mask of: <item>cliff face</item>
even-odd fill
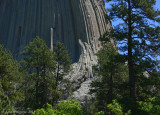
[[[92,71],[92,65],[96,63],[96,58],[93,54],[99,49],[100,45],[98,39],[100,36],[102,34],[110,28],[112,27],[109,22],[105,17],[107,14],[103,0],[0,0],[0,44],[2,44],[13,53],[15,58],[21,58],[19,54],[29,42],[33,40],[37,35],[44,39],[50,48],[50,28],[53,28],[53,45],[60,41],[64,43],[68,49],[72,59],[73,63],[73,70],[70,74],[70,78],[78,84],[79,84],[79,89],[76,90],[79,92],[75,92],[75,95],[79,95],[83,94],[88,91],[85,84],[86,83],[88,84],[93,76]]]
[[[107,26],[108,22],[105,18],[106,12],[104,8],[104,2],[101,0],[0,0],[0,43],[3,44],[6,48],[11,50],[16,58],[19,54],[19,53],[24,47],[27,44],[34,39],[37,35],[44,39],[50,48],[50,28],[52,27],[54,30],[54,35],[53,39],[54,39],[53,43],[56,44],[57,40],[65,43],[71,55],[73,62],[77,62],[82,51],[80,46],[79,41],[80,40],[89,44],[92,45],[92,51],[97,50],[98,46],[98,39],[101,33],[102,34],[107,30]]]

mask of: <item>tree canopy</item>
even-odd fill
[[[2,112],[11,111],[14,105],[18,102],[24,99],[23,93],[22,93],[20,88],[21,84],[22,77],[21,79],[21,77],[20,66],[16,60],[14,60],[10,52],[5,49],[1,44],[0,46],[0,112]]]
[[[128,63],[129,76],[130,90],[130,96],[132,105],[132,113],[134,114],[136,111],[136,103],[135,105],[136,100],[142,99],[142,97],[140,98],[136,98],[140,96],[138,92],[140,89],[138,81],[142,81],[143,85],[143,90],[145,85],[143,81],[144,77],[147,77],[142,73],[146,71],[152,73],[154,72],[157,66],[157,62],[155,59],[156,56],[158,56],[158,52],[160,51],[159,46],[160,48],[160,27],[154,24],[156,22],[158,23],[160,20],[159,15],[160,17],[160,13],[157,9],[153,9],[156,2],[156,0],[106,0],[107,2],[111,2],[110,17],[112,19],[118,19],[122,20],[122,23],[121,23],[112,30],[110,31],[114,33],[114,36],[120,45],[119,51],[123,52],[123,53],[126,58],[126,60]]]

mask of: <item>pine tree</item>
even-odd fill
[[[20,84],[21,86],[21,74],[19,70],[20,67],[17,61],[13,59],[13,58],[10,52],[5,49],[1,44],[0,47],[0,111],[4,111],[5,112],[7,110],[11,110],[16,103],[24,99],[23,94],[19,89]]]
[[[24,83],[26,86],[26,98],[25,105],[29,105],[30,108],[35,109],[42,107],[46,107],[46,104],[49,103],[53,105],[55,105],[60,98],[65,94],[61,94],[67,91],[63,90],[70,87],[72,85],[67,85],[70,84],[69,80],[62,78],[69,72],[71,61],[69,55],[65,47],[62,43],[58,42],[57,46],[54,48],[54,52],[49,49],[43,40],[38,37],[34,39],[35,40],[28,45],[27,45],[22,53],[25,57],[22,64],[23,64],[24,68],[26,68],[29,73],[29,75],[26,74],[26,83]],[[58,86],[62,83],[62,87]]]
[[[69,55],[63,43],[59,42],[58,41],[56,48],[55,46],[54,52],[56,59],[56,67],[57,65],[56,70],[56,87],[57,87],[59,83],[58,82],[62,80],[64,76],[65,75],[70,71],[71,67],[71,60]]]
[[[31,83],[31,82],[33,81],[28,82],[32,84],[31,85],[30,88],[27,93],[31,92],[30,93],[31,95],[34,94],[34,100],[32,97],[28,100],[26,100],[33,103],[30,105],[35,105],[34,109],[37,108],[41,107],[46,106],[46,105],[48,101],[48,97],[51,92],[49,91],[49,87],[53,85],[48,83],[52,83],[51,81],[55,80],[54,79],[53,75],[51,76],[49,76],[49,71],[51,75],[51,73],[54,72],[55,68],[55,58],[53,53],[47,46],[43,40],[38,37],[36,37],[33,42],[30,42],[30,44],[26,46],[23,52],[22,53],[25,57],[23,62],[23,66],[24,64],[25,68],[27,68],[30,73],[32,73],[30,78],[29,79],[34,81],[34,83]],[[27,87],[29,85],[28,83]],[[34,85],[36,86],[33,86]]]
[[[109,34],[104,34],[103,37],[100,38],[100,40],[104,40],[102,42],[102,49],[98,51],[97,55],[98,59],[98,64],[92,68],[94,68],[95,75],[96,73],[98,77],[98,78],[94,80],[91,84],[91,88],[90,92],[95,94],[96,102],[96,107],[98,110],[99,111],[105,111],[105,115],[106,114],[109,112],[108,108],[106,108],[108,104],[112,103],[112,100],[121,98],[122,94],[122,90],[120,93],[120,88],[127,79],[128,74],[127,73],[127,67],[126,67],[122,56],[117,52],[116,48],[109,40],[109,39],[105,36]],[[124,86],[123,89],[125,89]]]
[[[11,103],[7,95],[5,95],[3,90],[2,87],[1,82],[0,85],[0,113],[2,114],[6,114],[7,111],[11,111],[12,107]]]
[[[160,44],[160,27],[152,24],[154,23],[151,22],[159,22],[159,17],[160,11],[154,9],[153,5],[155,5],[156,1],[157,0],[106,0],[107,2],[111,1],[111,5],[110,14],[111,19],[119,19],[123,21],[123,23],[118,25],[114,30],[114,34],[118,41],[121,45],[120,50],[124,52],[125,52],[127,62],[128,62],[129,77],[130,91],[130,97],[132,101],[129,103],[133,105],[131,109],[132,113],[132,114],[136,114],[136,101],[141,98],[136,98],[140,96],[137,92],[139,89],[139,85],[138,81],[141,79],[141,81],[143,81],[141,78],[144,78],[143,72],[148,71],[146,72],[152,73],[155,68],[156,68],[156,63],[154,59],[154,58],[159,50]],[[143,85],[142,89],[145,86]]]
[[[69,95],[70,96],[72,92],[72,85],[69,79],[63,77],[68,74],[71,69],[71,60],[68,52],[67,51],[67,50],[64,44],[60,42],[58,42],[54,49],[55,60],[56,64],[55,79],[55,88],[57,92],[54,93],[58,95],[54,96],[56,98],[54,99],[56,103],[60,98],[66,99]]]

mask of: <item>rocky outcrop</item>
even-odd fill
[[[19,59],[21,58],[19,54],[29,42],[33,40],[37,35],[44,39],[49,47],[51,43],[50,36],[50,28],[53,28],[53,46],[59,41],[63,42],[67,47],[72,59],[73,63],[73,70],[68,77],[77,84],[77,90],[75,93],[75,97],[78,98],[87,94],[88,90],[87,88],[89,84],[93,77],[92,69],[92,65],[96,64],[96,56],[94,55],[100,47],[100,44],[98,40],[101,34],[110,29],[111,27],[110,21],[105,18],[107,14],[103,0],[0,0],[0,43],[2,44],[13,53],[15,58]]]

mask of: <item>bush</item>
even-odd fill
[[[38,109],[31,115],[57,115],[56,112],[56,110],[51,109],[53,108],[52,105],[48,104],[47,105],[46,109],[42,108],[43,109]]]
[[[113,113],[116,115],[130,115],[131,114],[130,110],[126,113],[123,112],[123,108],[122,107],[117,101],[118,100],[113,100],[112,103],[107,105],[107,106],[111,111]]]
[[[152,114],[159,115],[160,113],[160,95],[158,96],[153,98],[149,98],[146,102],[140,101],[139,104],[139,108],[142,112],[144,114]]]
[[[47,104],[47,108],[45,109],[41,108],[43,109],[38,109],[31,115],[84,115],[82,108],[82,107],[79,103],[74,100],[63,100],[65,101],[60,101],[60,103],[58,103],[57,107],[58,108],[54,110],[52,106],[49,104]]]

